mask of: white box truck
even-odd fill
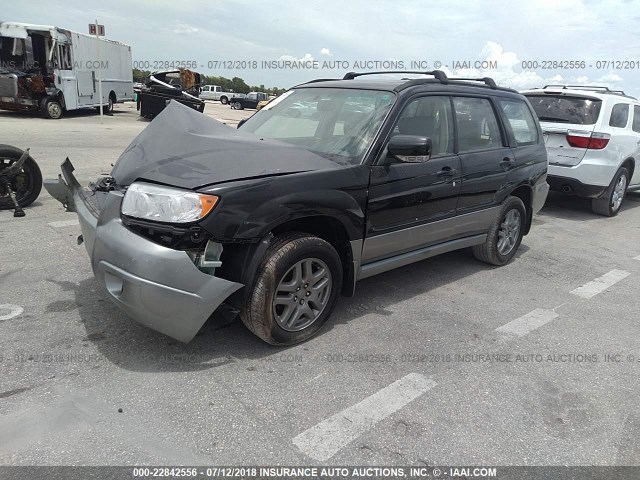
[[[130,46],[114,41],[50,26],[11,22],[0,22],[0,109],[12,110],[41,111],[49,118],[58,119],[67,111],[103,105],[103,110],[110,113],[115,103],[133,99],[132,55]],[[98,81],[101,74],[102,80],[102,99],[99,98]]]

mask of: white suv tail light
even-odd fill
[[[566,136],[567,142],[573,147],[600,150],[606,147],[611,137],[609,134],[596,132],[586,132],[574,130],[569,130]]]

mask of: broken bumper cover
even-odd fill
[[[120,206],[124,194],[113,190],[107,193],[101,211],[91,202],[73,175],[73,167],[68,158],[61,167],[66,185],[60,180],[56,182],[45,182],[45,187],[55,197],[60,199],[61,192],[66,186],[66,198],[72,197],[72,202],[66,201],[67,209],[77,212],[84,240],[95,276],[114,302],[133,319],[142,324],[180,341],[187,342],[192,339],[209,317],[228,296],[239,289],[242,285],[201,272],[185,252],[167,248],[152,242],[132,232],[123,225],[120,218]]]

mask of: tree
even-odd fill
[[[133,81],[142,83],[147,78],[151,75],[151,71],[140,70],[136,68],[133,68]]]

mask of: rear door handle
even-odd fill
[[[508,157],[504,157],[500,163],[501,166],[507,170],[514,167],[515,165],[515,160],[512,158]]]

